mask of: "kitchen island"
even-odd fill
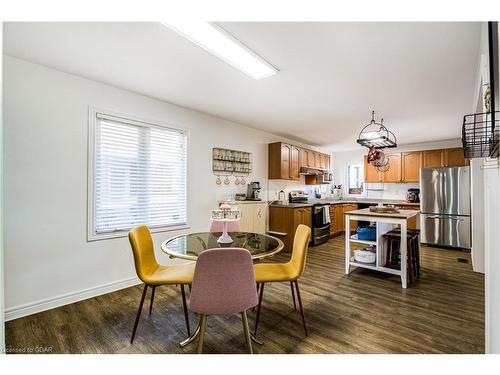
[[[383,241],[383,235],[394,229],[395,227],[400,226],[401,232],[401,239],[407,239],[408,220],[414,216],[418,215],[419,211],[413,210],[401,210],[397,213],[390,213],[372,212],[369,208],[350,211],[345,214],[346,225],[345,232],[345,272],[348,276],[350,272],[351,266],[365,268],[396,275],[401,277],[402,288],[407,288],[407,240],[400,240],[400,251],[401,259],[400,263],[401,267],[397,269],[386,267],[385,261],[386,259],[386,251]],[[376,236],[375,241],[371,241],[359,239],[357,234],[351,236],[350,225],[350,221],[364,221],[375,222],[376,226]],[[376,250],[376,258],[374,263],[364,263],[353,260],[351,252],[351,243],[357,243],[367,245],[374,246]]]

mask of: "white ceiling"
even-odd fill
[[[384,119],[386,126],[395,133],[400,144],[459,138],[462,118],[471,109],[480,34],[480,23],[285,23],[245,23],[217,23],[280,70],[278,75],[255,81],[159,23],[6,23],[4,31],[4,50],[6,54],[144,94],[274,133],[321,146],[334,145],[336,149],[358,148],[355,141],[361,127],[369,122],[372,108]]]

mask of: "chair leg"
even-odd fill
[[[254,336],[257,336],[257,331],[260,314],[263,295],[265,283],[261,283],[260,290],[259,299],[257,309],[255,324],[254,331]]]
[[[187,330],[188,337],[191,336],[189,319],[187,307],[185,291],[184,286],[184,284],[181,284],[181,291],[183,306],[184,313]]]
[[[199,354],[203,354],[204,338],[206,327],[207,319],[207,315],[203,314],[200,318],[200,329],[198,345],[197,353]]]
[[[247,316],[246,311],[244,311],[240,314],[242,315],[242,320],[244,331],[245,336],[247,344],[249,354],[253,354],[253,350],[252,346],[250,333],[248,324],[248,320]]]
[[[135,337],[136,331],[138,326],[139,320],[142,310],[145,298],[147,291],[148,286],[146,283],[143,290],[141,299],[135,321],[134,326],[130,343],[132,344]]]
[[[293,300],[294,310],[296,310],[296,305],[295,294],[292,280],[290,283],[290,284],[292,296]]]
[[[150,304],[149,314],[151,315],[153,306],[154,299],[156,286],[152,286],[152,290]]]
[[[302,302],[301,299],[300,291],[299,289],[298,282],[296,279],[294,282],[295,284],[300,310],[301,315],[304,329],[305,335],[306,336],[308,336],[308,334],[305,319]]]
[[[260,284],[258,283],[256,283],[256,286],[257,294],[259,294]],[[255,310],[255,306],[253,307],[252,308],[252,312],[256,311]]]

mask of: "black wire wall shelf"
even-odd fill
[[[464,156],[467,158],[486,158],[484,157],[497,158],[499,155],[499,111],[495,111],[494,117],[491,112],[476,113],[467,115],[464,116],[462,130],[462,140],[464,152]]]

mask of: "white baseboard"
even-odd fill
[[[94,297],[112,292],[139,284],[142,282],[136,277],[126,279],[87,289],[58,296],[35,302],[19,306],[9,308],[5,310],[5,321],[9,321],[33,314],[48,310]]]

